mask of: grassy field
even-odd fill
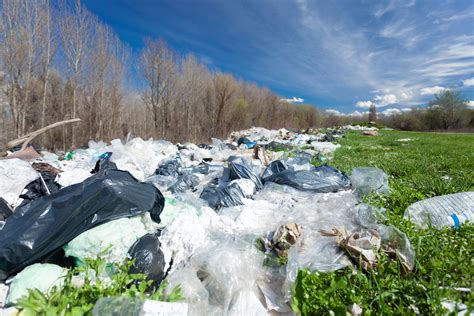
[[[293,308],[305,315],[318,315],[333,312],[337,315],[345,315],[348,304],[358,304],[366,315],[397,314],[415,314],[430,315],[447,314],[440,303],[444,300],[464,303],[472,310],[474,306],[474,295],[470,292],[464,292],[452,289],[462,287],[472,289],[474,272],[473,256],[474,226],[470,224],[464,225],[458,230],[446,228],[440,231],[435,229],[419,230],[403,219],[404,210],[412,203],[430,197],[458,192],[474,190],[474,134],[453,134],[385,131],[381,130],[378,137],[361,136],[359,132],[351,132],[338,141],[343,146],[337,150],[331,164],[340,169],[350,173],[353,167],[364,166],[374,166],[382,169],[388,174],[391,193],[384,196],[371,196],[366,199],[367,203],[386,208],[388,217],[387,223],[395,226],[407,234],[416,251],[416,263],[414,271],[404,275],[398,262],[390,262],[384,258],[378,268],[369,273],[347,269],[327,274],[300,271],[293,295]]]

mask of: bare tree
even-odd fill
[[[140,67],[141,73],[146,82],[147,87],[142,96],[144,102],[152,113],[155,129],[155,133],[160,134],[166,138],[169,125],[169,109],[173,95],[173,87],[176,82],[176,68],[172,51],[167,46],[163,40],[153,41],[148,38],[145,42],[145,46],[140,55]],[[159,123],[161,120],[161,132]]]
[[[95,18],[88,10],[83,7],[79,0],[76,0],[72,6],[64,5],[62,9],[64,12],[60,20],[60,32],[67,65],[67,80],[72,92],[70,104],[71,108],[71,117],[76,119],[79,95],[79,90],[82,83],[81,79],[84,63],[89,45],[93,36],[93,30],[91,26]],[[76,129],[73,125],[71,139],[73,148],[76,143]]]

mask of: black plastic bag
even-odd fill
[[[194,189],[199,183],[199,179],[196,175],[190,174],[183,174],[178,177],[178,179],[168,190],[173,193],[181,193],[188,190],[194,190]]]
[[[257,190],[260,190],[263,186],[263,185],[260,179],[251,169],[245,162],[243,159],[236,159],[236,160],[229,162],[229,176],[230,180],[243,179],[249,179],[253,181]]]
[[[4,221],[10,216],[13,214],[13,211],[10,206],[4,199],[0,197],[0,222],[3,221]]]
[[[203,189],[200,198],[207,202],[209,206],[215,210],[217,210],[223,207],[229,207],[234,206],[243,205],[242,199],[244,198],[244,194],[238,184],[234,183],[224,188],[219,187],[211,183]]]
[[[350,181],[347,175],[332,167],[328,166],[320,166],[308,171],[306,170],[295,171],[289,170],[274,174],[264,179],[264,182],[273,182],[278,184],[287,185],[299,190],[308,191],[313,191],[319,193],[323,193],[336,192],[341,189],[348,189],[350,186]]]
[[[56,250],[85,231],[104,223],[120,218],[136,216],[149,211],[152,219],[156,222],[160,221],[159,217],[164,207],[164,199],[160,191],[151,184],[139,182],[126,171],[108,169],[95,174],[81,183],[69,186],[53,194],[39,198],[15,210],[14,214],[9,217],[0,233],[0,282],[31,264],[40,261]]]
[[[265,170],[262,176],[262,180],[265,181],[265,179],[274,174],[282,172],[288,169],[289,169],[287,164],[284,161],[280,160],[275,160],[271,162]]]
[[[178,176],[180,173],[181,166],[179,162],[176,160],[168,160],[162,164],[156,169],[155,173],[156,175],[171,176]]]
[[[43,196],[48,196],[46,195],[52,194],[60,190],[61,186],[55,182],[56,174],[49,172],[41,172],[39,177],[35,180],[28,184],[25,188],[27,191],[19,196],[23,199],[21,204],[17,207],[22,207],[30,202],[39,198]]]
[[[160,234],[146,234],[136,241],[130,248],[128,252],[129,257],[135,261],[129,270],[129,273],[134,274],[138,273],[146,275],[148,280],[152,280],[155,287],[158,288],[161,282],[166,276],[164,255],[161,249],[161,244],[158,238]]]

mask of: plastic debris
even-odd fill
[[[274,182],[280,184],[288,185],[299,190],[312,191],[322,193],[335,192],[341,189],[346,189],[350,187],[350,182],[348,176],[336,169],[328,166],[321,166],[310,170],[293,171],[289,170],[274,174],[266,178],[265,177],[265,182]]]
[[[140,238],[149,232],[155,230],[156,226],[152,224],[152,220],[147,221],[146,215],[129,218],[121,218],[95,227],[84,232],[72,240],[64,246],[65,255],[69,257],[73,257],[81,263],[84,263],[84,258],[95,258],[100,255],[106,262],[110,263],[114,262],[119,263],[123,261],[127,256],[129,248]]]
[[[287,256],[287,253],[290,247],[296,243],[299,240],[303,233],[303,230],[301,226],[295,223],[291,223],[280,226],[273,235],[272,240],[272,247],[276,252],[278,256]]]
[[[380,169],[371,167],[361,167],[357,168],[354,168],[350,177],[350,179],[352,186],[360,197],[370,194],[372,192],[379,194],[384,194],[389,193],[389,189],[388,180],[387,174]]]
[[[461,192],[463,193],[458,193],[435,197],[423,200],[415,203],[411,205],[406,209],[404,217],[410,219],[412,223],[413,223],[420,228],[427,228],[430,224],[440,229],[447,226],[448,227],[459,228],[461,224],[467,221],[472,221],[474,218],[474,192]]]
[[[164,199],[160,192],[153,186],[145,183],[139,183],[127,172],[116,170],[107,170],[89,178],[83,183],[70,186],[55,193],[35,200],[16,210],[14,214],[8,218],[0,234],[0,260],[3,264],[0,268],[0,281],[4,281],[6,277],[39,260],[53,251],[59,248],[83,232],[96,226],[115,219],[139,215],[145,212],[150,212],[152,219],[159,222],[159,217],[164,205]]]
[[[66,270],[59,266],[52,264],[34,264],[27,267],[15,276],[12,280],[8,294],[6,304],[11,305],[16,303],[18,299],[25,295],[28,295],[28,289],[37,289],[45,293],[47,293],[55,286],[61,287],[64,278],[66,274]]]
[[[131,274],[140,273],[146,275],[148,279],[153,281],[152,285],[158,288],[161,282],[166,277],[165,265],[166,267],[164,256],[162,250],[160,249],[161,245],[157,234],[146,234],[136,241],[131,247],[128,252],[130,258],[135,261],[129,271]]]
[[[8,159],[0,160],[0,197],[4,199],[10,206],[16,207],[19,197],[26,185],[35,180],[40,176],[27,161],[26,161],[15,158],[13,159]]]

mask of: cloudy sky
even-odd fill
[[[474,1],[406,0],[373,1],[365,0],[317,1],[301,0],[157,0],[85,0],[86,6],[117,31],[120,37],[136,51],[141,47],[145,36],[164,38],[172,48],[182,54],[192,53],[210,68],[232,73],[237,77],[268,87],[283,97],[295,102],[304,101],[322,108],[343,113],[364,112],[373,103],[380,107],[380,111],[394,112],[425,104],[436,93],[448,88],[459,89],[474,106]]]

